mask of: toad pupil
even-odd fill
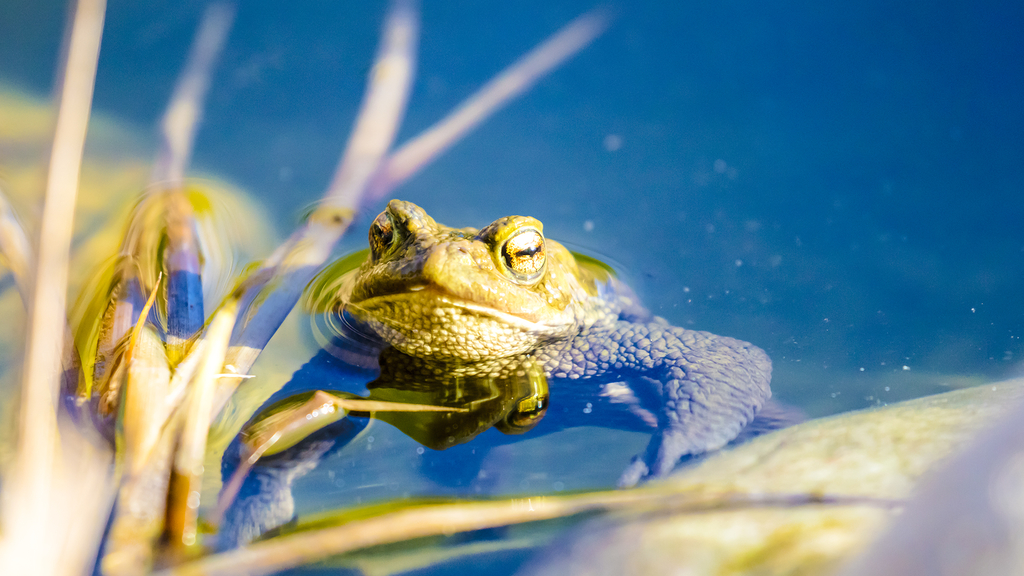
[[[502,257],[504,265],[513,273],[514,278],[518,281],[530,281],[536,279],[542,270],[544,263],[544,239],[539,231],[529,228],[519,232],[507,240],[502,250]]]

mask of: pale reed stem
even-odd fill
[[[166,189],[179,188],[183,185],[184,173],[190,159],[197,129],[202,117],[202,104],[209,87],[213,69],[224,45],[235,15],[235,8],[232,4],[218,3],[209,6],[206,10],[195,38],[184,70],[180,76],[161,123],[161,144],[152,173],[151,182],[155,184],[163,184]]]
[[[5,560],[4,574],[30,573],[36,574],[55,573],[58,569],[59,557],[49,548],[54,538],[48,521],[52,519],[54,490],[58,484],[54,474],[57,463],[58,436],[56,414],[56,392],[61,372],[65,329],[68,264],[79,175],[90,110],[105,12],[105,0],[79,0],[75,8],[66,58],[59,107],[47,181],[38,248],[38,261],[34,271],[26,354],[23,370],[18,442],[12,471],[4,486],[3,513]]]
[[[380,48],[376,57],[355,127],[324,199],[325,203],[357,211],[365,193],[366,184],[376,171],[392,144],[405,111],[412,79],[415,73],[419,28],[418,2],[411,0],[396,0],[389,11]]]
[[[444,118],[402,146],[387,158],[376,175],[367,196],[370,201],[379,199],[410,178],[487,119],[495,112],[528,90],[539,80],[582,50],[607,29],[612,17],[607,9],[596,9],[577,18],[500,73],[458,106]]]
[[[393,142],[396,130],[404,113],[415,67],[419,22],[418,2],[411,0],[394,0],[385,22],[382,39],[357,121],[335,175],[320,204],[303,225],[284,242],[242,286],[240,318],[244,319],[233,333],[226,363],[234,366],[239,374],[246,374],[299,298],[308,282],[329,257],[335,245],[348,228],[365,194],[367,183]],[[214,406],[218,412],[233,392],[233,386],[221,385]]]

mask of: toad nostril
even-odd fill
[[[451,243],[447,247],[447,253],[452,257],[462,257],[466,256],[470,254],[468,247],[462,244]]]

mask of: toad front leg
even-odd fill
[[[763,350],[751,344],[727,337],[660,324],[618,321],[611,327],[583,333],[545,362],[551,374],[559,378],[582,379],[607,376],[638,377],[651,383],[660,404],[658,412],[658,430],[642,456],[636,457],[620,478],[620,486],[631,486],[648,476],[661,476],[670,472],[681,457],[720,448],[736,437],[770,397],[771,361]]]

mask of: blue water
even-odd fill
[[[480,226],[508,213],[530,214],[544,221],[546,235],[573,243],[619,264],[652,309],[676,324],[741,338],[763,347],[775,360],[775,395],[816,415],[888,402],[962,385],[964,376],[999,378],[1021,373],[1024,327],[1024,52],[1024,5],[1018,1],[841,3],[784,0],[777,2],[651,2],[623,4],[613,27],[591,47],[489,122],[395,194],[420,204],[441,223]],[[194,156],[196,168],[226,175],[251,190],[278,214],[281,231],[292,228],[329,179],[360,100],[384,10],[383,2],[323,3],[296,8],[290,2],[244,1],[214,83]],[[419,72],[401,140],[427,127],[505,65],[592,4],[531,1],[510,3],[428,2],[424,7]],[[110,4],[95,98],[96,108],[141,127],[153,127],[170,93],[204,2],[114,3]],[[20,1],[8,4],[0,24],[0,78],[41,94],[50,90],[64,7]],[[362,245],[364,224],[345,246]],[[636,451],[632,436],[621,451]],[[514,464],[522,453],[501,456]]]
[[[505,213],[528,213],[545,221],[547,235],[594,249],[630,269],[650,305],[672,320],[750,339],[770,351],[778,363],[802,361],[827,370],[903,368],[998,375],[1013,370],[1020,356],[1022,260],[1024,125],[1024,41],[1019,37],[1024,11],[1020,3],[861,2],[830,9],[811,2],[646,3],[620,7],[620,18],[603,38],[396,193],[421,204],[442,223],[479,226]],[[195,155],[195,167],[225,174],[250,188],[281,214],[282,229],[290,228],[328,180],[358,105],[384,8],[382,3],[319,4],[298,10],[272,1],[243,4],[212,90]],[[451,2],[425,5],[418,79],[402,134],[407,137],[428,126],[494,73],[591,4],[583,2],[523,2],[500,5]],[[110,3],[95,101],[96,108],[143,127],[153,126],[167,100],[204,2],[141,4]],[[64,7],[16,3],[0,25],[0,77],[41,93],[50,89]],[[605,150],[609,134],[621,139],[621,149]]]

